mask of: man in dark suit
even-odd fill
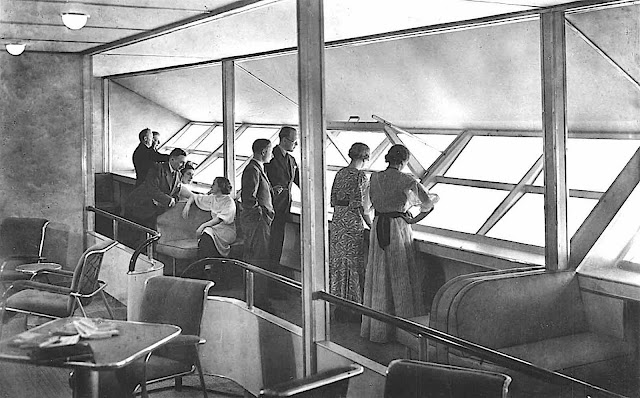
[[[170,153],[168,162],[158,163],[153,163],[143,183],[134,189],[128,197],[125,203],[125,218],[152,229],[156,229],[156,224],[157,216],[174,206],[178,200],[181,184],[181,174],[180,170],[185,164],[187,155],[184,150],[177,148]]]
[[[243,171],[241,181],[241,199],[242,203],[241,224],[245,238],[244,243],[244,260],[249,263],[270,270],[269,251],[270,231],[274,213],[271,184],[263,169],[265,163],[271,159],[272,155],[271,142],[267,139],[256,139],[252,146],[253,156]],[[264,309],[268,309],[266,280],[262,278],[256,278],[255,296],[257,304]]]
[[[157,152],[153,145],[153,132],[148,128],[144,128],[139,134],[139,139],[140,143],[134,152],[132,158],[136,175],[136,187],[140,186],[146,178],[149,171],[156,162],[165,162],[169,159],[167,155],[163,155]]]
[[[273,200],[275,215],[271,228],[270,249],[270,260],[274,271],[278,270],[282,253],[283,247],[285,228],[286,223],[291,220],[291,204],[292,200],[291,193],[292,184],[295,183],[299,188],[299,169],[295,158],[290,154],[298,144],[298,131],[292,127],[284,126],[279,130],[279,144],[273,148],[273,158],[269,163],[265,164],[266,173],[272,185],[274,194]]]

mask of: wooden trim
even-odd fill
[[[224,166],[224,174],[229,180],[235,192],[236,184],[235,178],[236,174],[235,169],[235,151],[234,147],[235,129],[235,65],[234,61],[224,61],[222,65],[222,94],[223,116],[223,142]]]

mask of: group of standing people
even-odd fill
[[[330,233],[330,254],[329,269],[331,293],[381,312],[402,317],[411,317],[424,314],[423,288],[418,274],[411,225],[420,221],[433,209],[439,197],[431,193],[411,175],[401,171],[409,162],[410,153],[404,145],[398,144],[391,147],[385,157],[388,166],[386,170],[372,173],[370,182],[362,169],[370,156],[369,147],[362,143],[354,143],[349,152],[350,164],[338,171],[331,189],[331,204],[334,210]],[[375,342],[386,342],[393,336],[394,328],[387,324],[367,317],[362,317],[361,336]],[[364,240],[365,227],[370,229],[368,258],[365,265]],[[419,206],[420,213],[413,217],[407,210]],[[374,219],[369,218],[371,209],[375,211]]]
[[[331,205],[334,211],[330,232],[329,255],[330,292],[378,311],[403,317],[411,317],[424,314],[423,288],[418,274],[411,225],[417,223],[433,210],[439,196],[430,193],[415,177],[402,171],[409,162],[410,152],[403,144],[392,145],[385,157],[388,166],[385,170],[371,173],[370,181],[363,170],[371,151],[365,143],[354,143],[349,151],[350,164],[337,172],[331,190]],[[154,229],[157,215],[174,206],[181,196],[188,199],[182,215],[188,217],[190,206],[194,203],[203,210],[211,212],[211,219],[199,226],[196,233],[199,237],[199,257],[227,257],[236,236],[235,224],[236,204],[231,196],[232,186],[226,177],[216,177],[207,195],[186,193],[181,185],[190,183],[194,167],[186,162],[186,153],[177,147],[168,155],[158,154],[151,130],[145,129],[139,135],[140,143],[133,156],[137,177],[136,188],[125,205],[125,217]],[[299,167],[291,154],[298,143],[298,131],[286,125],[279,130],[279,143],[275,146],[267,139],[257,139],[252,144],[252,157],[243,171],[241,182],[241,225],[244,235],[244,261],[277,273],[283,248],[285,225],[291,218],[291,189],[293,184],[299,185]],[[387,342],[395,330],[387,324],[364,316],[361,326],[361,336],[376,342]],[[258,278],[255,300],[264,307],[269,307],[268,296],[276,296],[279,292],[264,279]],[[370,229],[369,248],[366,264],[364,249],[365,229]],[[416,207],[420,209],[419,215],[413,216],[407,210]],[[371,218],[372,209],[376,216]],[[335,315],[350,316],[344,313]]]

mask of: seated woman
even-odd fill
[[[235,202],[230,195],[231,189],[231,185],[228,179],[224,177],[216,177],[208,194],[192,194],[185,205],[182,215],[185,220],[188,216],[190,207],[194,201],[200,209],[211,212],[212,219],[204,223],[197,228],[196,234],[199,238],[198,243],[198,258],[214,257],[228,257],[230,250],[230,245],[236,240],[236,231],[234,222],[236,213],[236,207]]]
[[[195,165],[191,162],[187,162],[181,171],[182,175],[181,181],[181,185],[179,195],[180,200],[192,198],[193,194],[187,186],[192,182],[195,170]]]

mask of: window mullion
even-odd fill
[[[410,157],[408,165],[409,168],[414,175],[420,179],[425,175],[426,171],[416,157],[410,151]],[[385,124],[384,127],[385,134],[392,144],[400,144],[404,145],[402,141],[398,136],[397,132],[403,132],[398,129],[394,127],[389,124]]]
[[[444,175],[467,145],[473,136],[472,132],[466,131],[462,131],[446,149],[441,154],[428,169],[424,177],[421,182],[429,190],[436,182],[436,178]]]
[[[525,186],[533,183],[542,170],[544,162],[544,158],[542,154],[523,177],[502,202],[498,206],[476,233],[480,235],[485,235],[515,204],[525,193]]]

